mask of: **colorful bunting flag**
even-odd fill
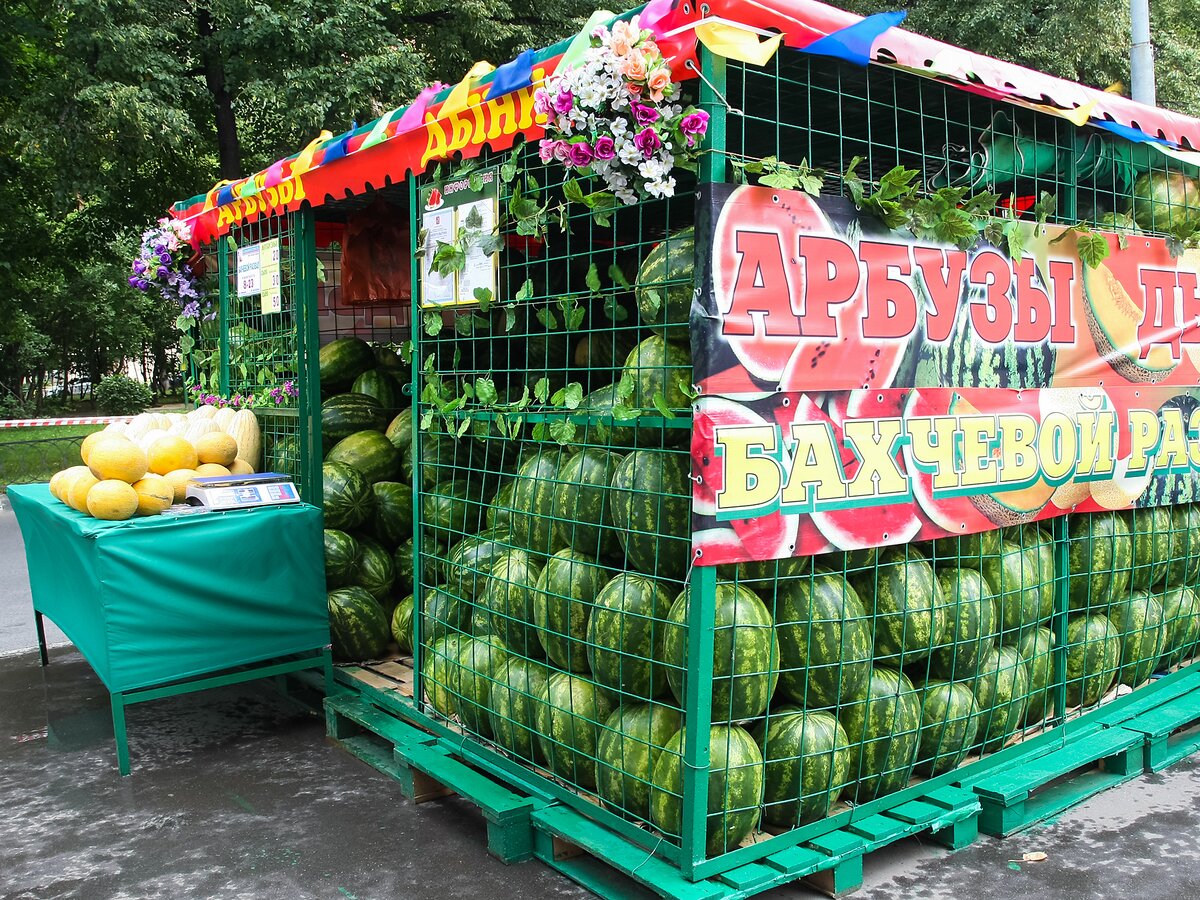
[[[233,187],[233,183],[227,182],[220,187],[217,193],[216,206],[223,206],[232,202],[234,198]]]
[[[281,159],[272,164],[266,169],[263,181],[263,187],[266,188],[277,186],[283,179],[283,168],[285,160]]]
[[[322,130],[317,138],[310,142],[300,153],[293,162],[291,168],[291,176],[303,175],[313,167],[313,158],[318,148],[332,139],[333,135],[327,130]]]
[[[665,33],[669,31],[674,23],[670,15],[674,7],[674,0],[651,0],[642,11],[639,20],[641,27],[650,31],[656,39],[663,37]]]
[[[446,86],[439,82],[435,83],[423,89],[403,113],[399,120],[395,131],[396,135],[404,134],[422,126],[429,103]]]
[[[324,147],[324,155],[320,165],[326,165],[347,155],[348,141],[353,134],[357,127],[356,123],[352,123],[351,128],[334,139]]]
[[[453,113],[459,113],[467,108],[471,91],[482,77],[494,71],[494,67],[488,61],[478,61],[471,68],[460,82],[453,88],[441,107],[438,114],[439,118],[446,117]]]
[[[255,176],[249,176],[238,187],[237,192],[237,196],[241,198],[245,198],[253,196],[257,194],[259,189]]]
[[[488,98],[492,99],[528,87],[532,84],[532,69],[536,54],[534,50],[525,50],[515,59],[497,68],[487,94]]]
[[[377,120],[373,128],[359,146],[359,150],[365,150],[385,140],[387,136],[387,128],[393,118],[401,111],[398,108],[391,111]]]
[[[710,20],[702,22],[695,27],[695,34],[709,51],[720,56],[760,67],[765,65],[776,53],[783,35],[775,34],[760,42],[761,32],[731,22]]]
[[[563,71],[567,68],[578,64],[584,57],[590,46],[592,32],[614,18],[615,14],[607,10],[596,10],[591,16],[583,28],[576,36],[561,57],[557,65],[557,71]]]
[[[1098,127],[1111,132],[1133,143],[1162,143],[1158,138],[1142,131],[1123,124],[1105,119],[1097,119],[1093,124]]]
[[[899,25],[908,16],[906,11],[876,13],[863,19],[855,24],[831,33],[802,48],[805,52],[839,58],[856,65],[865,66],[871,62],[872,47],[876,39],[890,28]]]

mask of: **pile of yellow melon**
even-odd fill
[[[114,423],[84,439],[81,449],[82,464],[56,473],[49,483],[51,495],[80,512],[99,519],[124,520],[137,515],[158,515],[174,503],[184,502],[187,482],[195,477],[254,473],[259,462],[261,435],[254,411],[203,406],[184,414],[143,413],[127,423]]]

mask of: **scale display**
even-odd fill
[[[186,503],[212,510],[242,509],[301,502],[297,490],[288,476],[280,473],[261,473],[247,476],[221,476],[194,478],[189,481],[186,490]]]

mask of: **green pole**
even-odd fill
[[[1052,625],[1054,636],[1054,646],[1052,656],[1053,673],[1054,709],[1053,723],[1058,724],[1064,720],[1066,704],[1067,656],[1067,624],[1069,608],[1069,556],[1068,527],[1070,515],[1057,517],[1054,521],[1054,555],[1055,559],[1054,606]]]
[[[299,379],[298,389],[301,496],[308,503],[320,506],[322,495],[322,442],[320,408],[319,334],[317,290],[315,232],[315,217],[312,207],[307,203],[292,216],[292,248],[295,277],[293,304]]]
[[[231,234],[218,240],[219,330],[218,340],[219,345],[218,394],[229,395],[229,360],[230,356],[229,339],[230,300],[229,255],[232,251],[230,246],[234,239]]]
[[[411,252],[410,256],[411,276],[410,325],[411,343],[409,392],[412,398],[413,508],[413,612],[412,620],[413,692],[414,705],[420,710],[424,694],[422,669],[423,663],[421,625],[423,617],[422,562],[422,484],[419,391],[421,366],[420,323],[421,266],[419,262],[421,247],[419,236],[421,221],[419,210],[417,177],[415,173],[408,181]]]

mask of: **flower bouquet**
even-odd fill
[[[185,318],[199,318],[206,293],[202,281],[190,261],[193,257],[190,227],[182,220],[158,219],[157,226],[149,229],[142,234],[140,250],[132,263],[132,273],[128,280],[131,286],[144,292],[158,291],[164,299],[179,305]]]
[[[622,203],[628,205],[650,197],[671,197],[675,192],[674,168],[695,169],[700,142],[708,128],[708,113],[680,105],[680,85],[672,80],[669,62],[664,58],[650,31],[640,28],[638,17],[614,23],[611,29],[601,26],[591,35],[591,45],[582,63],[548,78],[535,94],[535,109],[547,117],[546,136],[539,144],[542,163],[556,162],[583,175],[596,174]]]

